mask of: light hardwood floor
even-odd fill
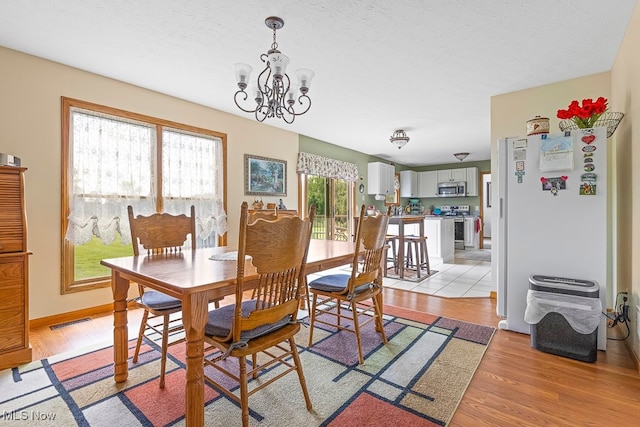
[[[638,425],[640,417],[640,376],[622,341],[609,340],[607,352],[598,352],[597,363],[586,363],[541,352],[530,347],[530,336],[507,331],[497,330],[482,361],[471,382],[450,426],[611,426],[622,427]],[[412,293],[400,290],[385,289],[385,303],[484,325],[495,327],[499,320],[495,313],[495,300],[487,298],[461,298],[449,299]],[[31,338],[34,360],[72,349],[107,340],[112,337],[113,319],[108,312],[104,316],[89,316],[93,321],[78,323],[52,330],[47,325],[32,329]],[[136,336],[141,314],[141,310],[131,310],[129,317],[129,337]],[[608,330],[611,337],[619,331]]]

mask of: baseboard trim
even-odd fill
[[[83,309],[54,315],[30,320],[30,328],[34,328],[45,327],[53,325],[75,321],[86,317],[109,314],[113,312],[113,303]],[[135,302],[129,302],[129,308],[135,307]]]
[[[629,340],[627,338],[625,341],[624,339],[625,346],[638,372],[639,375],[640,373],[640,358],[631,345]]]

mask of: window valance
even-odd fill
[[[299,152],[296,171],[300,174],[301,173],[329,178],[334,178],[352,181],[357,181],[359,176],[358,172],[358,168],[356,164],[328,158],[310,153]]]

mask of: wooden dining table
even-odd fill
[[[129,286],[132,281],[182,300],[182,320],[185,332],[186,346],[185,418],[187,426],[204,426],[204,329],[207,322],[209,300],[235,294],[237,268],[237,259],[231,256],[225,258],[224,254],[234,250],[227,247],[216,247],[168,254],[131,256],[101,260],[101,264],[112,270],[112,288],[114,303],[114,378],[116,383],[126,382],[128,375],[128,335],[127,302]],[[352,261],[355,249],[355,243],[341,241],[311,240],[308,253],[306,273],[314,273],[343,265]],[[248,259],[245,263],[245,274],[247,282],[247,289],[251,289],[251,275],[256,276],[255,269]],[[212,256],[223,260],[211,260]]]

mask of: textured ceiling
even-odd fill
[[[252,64],[255,76],[262,67],[259,56],[269,48],[273,37],[263,20],[272,15],[283,17],[286,25],[277,33],[279,49],[291,58],[290,71],[308,67],[316,72],[309,95],[312,99],[312,109],[290,125],[270,118],[265,123],[410,166],[453,163],[453,152],[469,151],[468,161],[490,159],[490,96],[610,70],[637,0],[460,0],[438,1],[410,0],[262,0],[240,1],[216,0],[93,0],[2,0],[0,7],[0,45],[248,118],[252,117],[236,108],[232,98],[236,89],[232,65],[237,62]],[[412,140],[400,151],[388,142],[394,129],[405,129]]]

